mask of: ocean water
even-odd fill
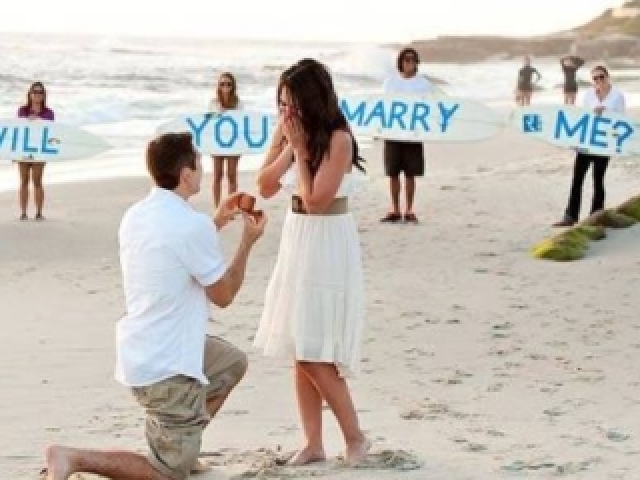
[[[3,67],[0,71],[0,118],[14,117],[17,109],[24,101],[29,84],[38,79],[47,86],[49,106],[55,110],[57,120],[82,127],[101,135],[115,148],[91,159],[47,165],[45,182],[52,183],[145,174],[143,155],[146,143],[159,125],[182,114],[206,109],[219,73],[227,69],[236,75],[240,96],[248,107],[275,113],[275,88],[280,71],[302,57],[315,57],[330,67],[339,94],[378,92],[384,79],[394,68],[396,51],[383,46],[356,44],[311,44],[256,42],[229,42],[207,39],[194,40],[103,37],[77,37],[0,34],[0,41],[3,47]],[[440,88],[449,95],[476,99],[496,108],[507,110],[513,106],[513,89],[519,61],[493,61],[472,65],[422,63],[421,72],[441,80]],[[557,103],[562,98],[558,85],[562,79],[558,61],[541,59],[533,63],[544,75],[541,84],[545,91],[536,94],[535,102]],[[640,70],[613,72],[632,106],[640,96]],[[18,183],[15,165],[0,163],[0,190],[15,189]],[[255,156],[244,156],[239,167],[245,170],[255,169],[261,159]],[[581,70],[580,78],[588,81],[588,70]],[[205,162],[205,169],[209,170],[211,162]]]

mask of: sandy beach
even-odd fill
[[[520,478],[636,479],[640,462],[640,379],[636,365],[640,350],[639,290],[640,280],[640,226],[608,232],[608,239],[592,244],[585,259],[563,264],[533,259],[527,250],[552,232],[550,224],[563,214],[571,178],[572,154],[507,131],[483,143],[427,146],[427,176],[419,182],[416,210],[420,225],[381,225],[378,220],[387,210],[388,197],[379,144],[365,152],[371,179],[350,203],[359,223],[364,256],[368,321],[363,374],[351,383],[363,425],[374,441],[373,454],[364,468],[348,469],[336,459],[344,446],[330,412],[325,419],[327,463],[296,469],[273,466],[273,458],[302,444],[288,364],[263,356],[250,347],[276,253],[287,197],[258,202],[270,217],[268,228],[251,257],[245,285],[229,310],[211,309],[210,333],[220,335],[250,352],[249,372],[203,437],[203,456],[216,467],[200,479],[287,478],[478,480]],[[117,247],[117,229],[123,210],[146,194],[150,183],[143,177],[51,186],[47,189],[46,222],[18,222],[16,192],[0,193],[0,298],[3,332],[0,381],[0,479],[37,479],[46,446],[53,442],[94,448],[119,447],[145,451],[141,411],[128,391],[114,380],[114,325],[124,311]],[[613,206],[638,193],[639,162],[633,159],[613,159],[607,175],[607,205]],[[236,221],[222,233],[226,251],[231,254],[241,229]],[[194,204],[200,211],[210,210],[209,176]],[[254,192],[252,172],[241,177],[240,188]],[[590,173],[583,194],[583,213],[591,201]]]

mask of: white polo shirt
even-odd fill
[[[226,271],[226,265],[215,226],[211,218],[194,210],[189,203],[171,191],[154,186],[148,196],[128,209],[123,217],[119,231],[120,259],[127,313],[116,325],[116,380],[128,386],[147,386],[172,376],[182,374],[196,379],[205,384],[209,383],[203,373],[203,359],[208,313],[208,301],[204,287],[216,283]]]
[[[597,95],[596,91],[593,87],[586,91],[583,100],[583,106],[591,110],[597,107],[604,107],[606,110],[621,113],[625,112],[626,105],[624,96],[622,92],[616,88],[612,86],[606,97],[601,102]]]
[[[391,76],[384,82],[383,89],[384,93],[429,93],[434,90],[432,84],[423,76],[418,74],[409,78],[405,78],[397,72]]]

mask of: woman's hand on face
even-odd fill
[[[286,112],[282,119],[282,130],[288,142],[296,153],[297,152],[305,151],[306,149],[307,136],[300,121],[299,116],[293,112]]]
[[[276,145],[282,147],[286,138],[284,134],[283,127],[283,120],[279,119],[276,125],[273,135],[273,142],[272,140],[273,145]]]

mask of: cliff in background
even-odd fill
[[[479,35],[471,36],[441,36],[431,40],[417,40],[411,43],[425,61],[444,63],[455,63],[478,62],[495,59],[519,58],[526,54],[530,54],[536,57],[560,57],[573,52],[586,60],[631,59],[636,60],[640,55],[640,0],[627,2],[620,8],[607,10],[597,17],[583,25],[570,30],[542,36],[520,38],[516,37],[486,36]]]

